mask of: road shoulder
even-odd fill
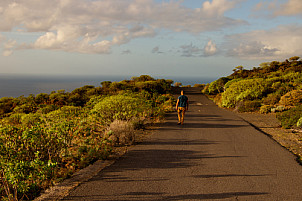
[[[296,156],[297,156],[297,160],[302,166],[302,132],[299,132],[294,130],[288,129],[284,129],[282,128],[280,123],[277,119],[275,113],[266,114],[254,113],[243,113],[233,112],[235,113],[258,130],[267,135]]]

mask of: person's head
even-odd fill
[[[181,95],[184,95],[184,91],[182,89],[181,91]]]

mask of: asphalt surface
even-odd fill
[[[302,167],[296,161],[294,156],[270,138],[254,128],[233,113],[218,107],[192,87],[185,92],[189,98],[190,106],[186,116],[184,125],[177,125],[177,116],[176,112],[169,114],[165,123],[142,143],[135,146],[126,154],[110,166],[101,171],[98,175],[76,188],[64,200],[100,200],[109,201],[144,200],[148,201],[159,200],[270,200],[302,201]]]

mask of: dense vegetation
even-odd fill
[[[203,93],[208,94],[219,106],[227,108],[233,108],[240,112],[256,112],[265,113],[276,112],[278,118],[284,128],[293,128],[298,127],[302,128],[302,62],[299,57],[296,56],[282,62],[275,61],[260,64],[260,67],[255,67],[249,71],[240,66],[236,67],[233,71],[235,72],[229,76],[221,78],[205,86]]]
[[[82,168],[99,159],[104,159],[109,156],[115,146],[130,145],[135,139],[135,129],[144,128],[144,122],[160,118],[167,111],[171,110],[174,99],[169,93],[173,80],[158,80],[146,75],[141,76],[119,82],[102,82],[100,87],[88,86],[78,88],[71,92],[60,90],[49,94],[43,93],[26,97],[11,98],[7,97],[0,99],[0,196],[5,200],[28,200],[38,195],[40,191],[58,182],[74,173],[77,169]]]

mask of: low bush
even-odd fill
[[[134,118],[138,118],[142,117],[147,116],[152,112],[150,104],[145,100],[141,97],[136,96],[133,94],[120,94],[118,95],[110,96],[105,98],[97,104],[94,107],[91,111],[91,114],[95,115],[95,117],[105,125],[109,125],[115,120],[129,121]]]
[[[55,105],[40,105],[38,111],[37,109],[37,113],[47,114],[48,113],[56,110],[60,108],[61,107],[59,107]]]
[[[257,79],[253,79],[241,80],[237,82],[232,83],[226,90],[222,95],[222,106],[228,108],[232,108],[236,106],[239,102],[246,100],[253,100],[261,98],[269,89],[268,85],[267,84],[264,79],[260,78],[255,78]]]
[[[265,114],[270,113],[272,108],[274,107],[270,105],[264,105],[262,106],[261,106],[259,111],[261,114]]]
[[[174,87],[181,87],[182,85],[183,84],[179,82],[175,82],[174,85]]]
[[[277,94],[273,93],[272,94],[268,94],[268,96],[263,98],[262,100],[264,105],[273,105],[277,104],[280,100],[281,96]]]
[[[302,105],[295,107],[283,112],[277,114],[277,117],[281,122],[282,127],[287,129],[292,128],[292,127],[297,125],[297,123],[302,116]]]
[[[202,90],[205,86],[205,84],[194,84],[193,87],[200,88],[202,88]]]
[[[201,92],[204,94],[210,95],[209,94],[209,90],[208,90],[210,85],[208,82],[204,87]]]
[[[132,145],[135,140],[135,134],[134,127],[133,123],[132,123],[128,121],[114,120],[110,125],[107,132],[109,136],[108,139],[114,145]]]
[[[297,127],[300,128],[302,128],[302,117],[298,120],[297,125]]]
[[[283,96],[281,98],[279,104],[286,106],[295,106],[301,104],[302,104],[302,90],[294,90],[292,91],[291,91],[287,93]]]
[[[214,95],[220,93],[221,93],[225,90],[224,89],[225,84],[231,79],[224,77],[220,78],[218,80],[211,82],[208,88],[208,92],[210,95]]]
[[[221,106],[222,100],[222,94],[220,93],[221,94],[217,94],[214,98],[213,100],[215,103],[216,104],[219,106]]]

